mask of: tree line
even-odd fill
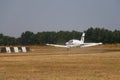
[[[80,40],[82,33],[83,32],[73,31],[63,31],[55,32],[56,31],[47,32],[49,31],[45,32],[40,32],[36,33],[36,34],[30,31],[26,31],[24,32],[23,32],[19,38],[12,37],[8,36],[4,36],[1,32],[0,37],[0,44],[1,46],[12,45],[45,45],[47,43],[58,44],[62,44],[71,39],[78,39]],[[106,44],[107,43],[120,43],[120,30],[115,30],[113,31],[102,28],[93,28],[91,27],[84,31],[86,33],[85,38],[85,42],[102,42]]]

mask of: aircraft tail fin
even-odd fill
[[[84,41],[85,33],[83,33],[80,41],[83,43],[84,43]]]

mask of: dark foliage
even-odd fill
[[[0,45],[45,45],[46,43],[59,44],[63,44],[67,41],[71,39],[80,39],[82,34],[82,32],[74,31],[67,31],[51,32],[39,32],[35,34],[33,32],[27,31],[22,33],[20,38],[16,38],[8,36],[4,36],[3,34],[0,34]],[[115,30],[113,31],[102,28],[91,28],[93,27],[90,28],[83,32],[87,33],[86,34],[85,39],[86,42],[96,42],[111,43],[120,43],[120,30]]]

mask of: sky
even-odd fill
[[[5,35],[17,37],[20,37],[23,32],[27,31],[31,31],[35,33],[39,32],[48,31],[71,31],[73,30],[82,32],[82,31],[86,30],[91,27],[95,28],[96,27],[103,28],[111,30],[116,30],[114,29],[120,30],[120,0],[0,0],[0,33],[4,34]]]

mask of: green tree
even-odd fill
[[[35,43],[34,40],[34,33],[29,31],[25,31],[27,32],[23,32],[20,39],[22,45],[33,45]]]

